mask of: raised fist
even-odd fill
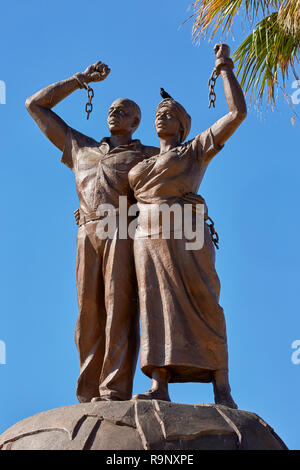
[[[96,63],[91,65],[81,74],[80,75],[83,80],[87,83],[91,82],[95,82],[102,81],[109,75],[110,71],[109,67],[105,64],[100,61]]]
[[[230,49],[228,45],[220,43],[219,43],[214,46],[214,50],[217,59],[226,59],[230,58]]]

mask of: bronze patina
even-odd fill
[[[169,401],[168,382],[213,382],[215,402],[233,408],[237,407],[232,397],[229,383],[226,327],[223,309],[219,304],[220,282],[215,267],[215,248],[219,241],[203,198],[197,194],[208,165],[243,121],[247,113],[244,95],[234,73],[229,47],[219,43],[215,47],[216,63],[210,82],[210,105],[215,105],[214,84],[219,75],[222,79],[229,112],[215,123],[192,139],[186,141],[190,130],[191,119],[185,108],[162,89],[162,100],[156,109],[155,126],[161,149],[144,145],[131,137],[141,121],[141,113],[137,104],[128,99],[120,98],[113,102],[108,113],[110,136],[99,141],[85,135],[68,126],[52,109],[56,105],[80,87],[88,91],[87,118],[92,110],[93,91],[89,84],[104,80],[111,71],[101,62],[91,65],[83,72],[44,88],[26,101],[26,108],[47,138],[63,152],[62,162],[74,172],[80,208],[75,214],[78,225],[77,246],[77,289],[79,312],[75,335],[81,367],[77,387],[77,395],[80,402],[130,399],[139,346],[139,318],[141,333],[141,367],[143,372],[152,379],[152,388],[147,392],[135,395],[134,399],[157,399]],[[148,217],[149,209],[155,211],[162,203],[171,206],[175,202],[182,207],[188,204],[195,208],[191,224],[195,223],[198,203],[204,205],[204,242],[201,248],[187,250],[185,236],[178,238],[173,227],[169,238],[162,236],[153,237]],[[120,237],[119,206],[120,196],[126,196],[128,208],[137,203],[139,211],[135,236]],[[109,205],[116,222],[114,232],[104,239],[102,231],[103,207]]]

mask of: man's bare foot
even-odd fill
[[[159,389],[153,390],[152,389],[142,394],[137,394],[132,397],[133,400],[139,399],[142,400],[151,400],[155,399],[156,400],[171,401],[169,396],[168,391],[158,390]]]

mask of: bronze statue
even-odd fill
[[[209,162],[246,117],[246,106],[243,93],[233,73],[233,63],[229,56],[229,47],[219,43],[215,48],[216,57],[215,72],[222,77],[229,113],[193,139],[183,144],[190,131],[191,119],[183,107],[162,89],[162,101],[156,110],[155,125],[160,142],[160,149],[143,145],[132,137],[140,122],[141,114],[137,104],[127,99],[118,99],[111,105],[108,115],[108,124],[111,135],[99,142],[69,127],[51,108],[78,88],[90,90],[87,83],[104,80],[111,70],[101,61],[66,80],[50,85],[26,100],[27,109],[49,140],[63,152],[62,162],[74,171],[80,206],[77,215],[78,230],[77,243],[77,286],[79,313],[75,334],[81,367],[77,387],[77,395],[80,402],[103,400],[126,400],[131,398],[133,377],[136,365],[139,342],[136,279],[137,274],[141,329],[141,364],[143,372],[152,378],[152,389],[143,394],[138,394],[134,398],[169,400],[168,382],[213,382],[216,403],[236,408],[229,385],[226,329],[223,309],[219,306],[220,283],[215,268],[215,254],[211,227],[204,223],[204,243],[202,249],[186,250],[186,236],[179,238],[173,234],[168,238],[160,237],[153,239],[148,231],[148,211],[162,204],[192,205],[195,210],[192,220],[192,226],[196,219],[196,207],[200,202],[205,208],[205,220],[209,219],[204,199],[197,192]],[[129,234],[122,238],[119,220],[119,196],[127,196],[127,209],[137,200],[139,209],[138,226],[133,241]],[[112,236],[102,237],[103,207],[109,205],[117,222]],[[91,110],[91,99],[89,99],[88,116]]]
[[[139,292],[141,332],[141,367],[143,372],[152,379],[152,389],[143,394],[138,394],[133,398],[169,400],[168,382],[213,382],[215,402],[233,408],[237,407],[232,397],[229,383],[226,329],[223,311],[219,304],[220,283],[215,268],[215,251],[208,226],[205,222],[204,247],[198,250],[185,249],[186,239],[166,238],[160,237],[156,239],[147,236],[149,207],[165,203],[170,204],[203,203],[203,199],[196,194],[210,161],[222,148],[227,140],[246,117],[246,105],[243,93],[233,73],[233,63],[229,56],[230,52],[228,45],[218,43],[215,47],[216,59],[216,73],[221,75],[229,112],[209,128],[191,140],[183,144],[190,130],[191,118],[180,104],[168,96],[161,101],[156,110],[155,126],[160,142],[160,154],[138,164],[129,171],[129,180],[139,207],[138,227],[134,242],[134,253]]]
[[[56,105],[70,94],[79,88],[88,87],[87,83],[105,80],[110,71],[105,64],[99,62],[90,66],[82,73],[76,74],[70,78],[48,86],[25,101],[27,109],[42,131],[51,142],[63,152],[62,162],[74,172],[79,200],[78,230],[77,241],[77,289],[79,313],[75,334],[75,338],[80,360],[80,374],[77,385],[77,395],[80,402],[88,402],[92,400],[126,400],[131,398],[133,377],[135,371],[139,342],[136,282],[131,238],[119,239],[118,213],[119,196],[127,196],[129,205],[133,200],[128,181],[128,171],[140,161],[157,153],[158,149],[142,145],[139,140],[132,140],[132,135],[139,125],[141,113],[137,104],[127,99],[119,99],[113,102],[108,113],[108,124],[111,135],[99,142],[78,132],[67,125],[52,109]],[[117,223],[113,236],[103,239],[100,226],[103,215],[100,208],[105,204],[111,204]]]

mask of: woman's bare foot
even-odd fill
[[[167,401],[171,401],[169,396],[168,389],[168,385],[169,373],[167,369],[163,368],[157,368],[152,371],[152,388],[148,391],[143,394],[137,394],[132,398],[135,399],[151,400],[153,399]]]
[[[150,400],[154,399],[156,400],[171,401],[169,395],[168,391],[162,390],[153,390],[151,389],[149,390],[143,394],[138,394],[134,395],[132,399]]]
[[[92,404],[93,402],[106,401],[111,401],[111,399],[110,398],[102,397],[93,397],[91,400]]]
[[[232,397],[229,389],[225,387],[223,387],[217,388],[219,387],[215,388],[215,404],[222,405],[235,409],[238,409],[238,407],[234,401]]]
[[[91,402],[109,401],[122,401],[121,399],[117,397],[112,395],[113,396],[105,396],[95,397],[91,399]]]
[[[220,371],[215,371],[213,381],[215,404],[222,405],[235,409],[239,409],[237,405],[232,398],[230,384],[229,386],[228,372],[223,370],[218,370]]]

